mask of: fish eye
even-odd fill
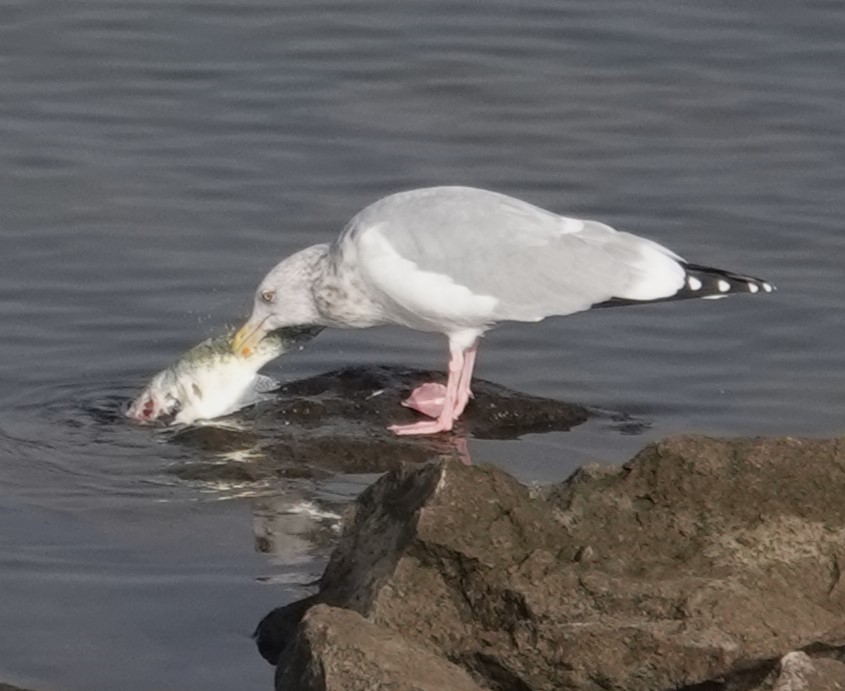
[[[272,304],[275,300],[275,291],[269,290],[265,290],[260,293],[260,299],[266,304]]]

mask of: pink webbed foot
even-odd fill
[[[405,425],[393,425],[388,427],[388,430],[399,436],[412,435],[422,435],[435,434],[452,430],[454,421],[451,419],[443,419],[439,418],[435,420],[427,420]]]
[[[402,403],[402,405],[417,411],[431,418],[438,418],[441,414],[443,410],[447,391],[445,385],[434,383],[426,383],[416,388],[412,392]]]
[[[427,383],[417,387],[401,404],[431,418],[438,418],[443,410],[446,397],[446,388],[443,384]],[[473,396],[470,390],[460,391],[457,405],[458,409],[463,410],[468,402]]]

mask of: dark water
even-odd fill
[[[481,347],[478,375],[527,392],[628,412],[645,423],[636,436],[596,422],[566,434],[529,436],[515,443],[469,441],[475,460],[493,460],[528,481],[558,480],[589,457],[621,462],[648,441],[672,433],[834,435],[842,430],[845,172],[845,6],[838,0],[752,4],[725,0],[426,2],[282,2],[155,0],[16,1],[0,3],[0,595],[0,679],[57,690],[270,689],[273,672],[256,654],[248,635],[260,617],[318,575],[324,550],[302,500],[350,498],[372,478],[344,477],[320,486],[204,486],[175,481],[166,469],[192,460],[190,452],[114,419],[113,411],[146,377],[205,336],[245,314],[256,282],[277,259],[309,243],[331,239],[353,212],[386,193],[415,186],[454,183],[491,187],[570,214],[590,216],[663,242],[689,259],[762,276],[779,285],[775,296],[609,310],[493,332]],[[354,363],[442,366],[444,343],[397,330],[325,333],[304,352],[277,362],[272,373],[291,379]]]

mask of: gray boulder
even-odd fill
[[[376,689],[393,689],[397,691],[483,691],[465,671],[422,646],[406,639],[394,632],[371,623],[355,612],[318,605],[309,610],[302,620],[286,658],[278,668],[277,688],[307,691],[372,691]]]
[[[408,655],[424,652],[463,669],[483,688],[499,691],[578,689],[630,691],[752,689],[777,670],[778,660],[789,651],[814,648],[834,651],[845,644],[845,590],[839,566],[845,563],[845,449],[838,440],[722,440],[683,436],[649,446],[622,468],[590,466],[537,497],[500,470],[447,462],[388,473],[361,495],[345,520],[344,531],[313,600],[355,612],[381,633],[368,629],[375,641],[385,636],[408,648]],[[279,678],[289,682],[314,664],[307,617],[296,627],[305,607],[287,607],[267,615],[257,633],[267,658],[279,662]],[[397,680],[386,661],[383,676],[393,685],[379,686],[383,666],[376,662],[370,670],[374,688],[419,689],[412,675]],[[322,688],[304,683],[280,688]]]

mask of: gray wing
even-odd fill
[[[683,259],[656,243],[615,229],[597,222],[563,217],[514,198],[488,191],[462,187],[437,187],[396,194],[376,202],[353,219],[336,244],[335,252],[354,244],[361,250],[365,245],[360,241],[367,233],[378,232],[401,258],[426,274],[446,277],[476,295],[495,297],[492,320],[536,321],[548,316],[570,314],[609,300],[650,300],[666,298],[684,287]],[[368,256],[359,250],[357,260],[366,271]],[[390,291],[391,285],[382,285],[383,290]],[[427,282],[418,281],[422,291]]]

